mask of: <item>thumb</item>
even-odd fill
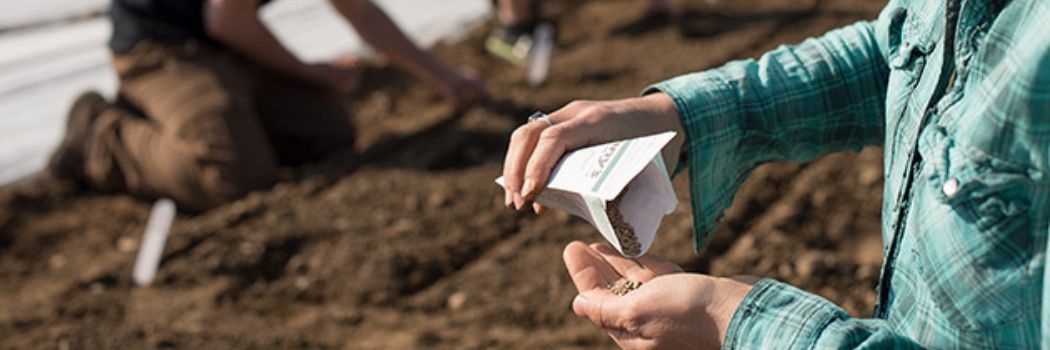
[[[625,325],[630,323],[631,316],[628,311],[630,308],[630,299],[625,297],[609,295],[598,293],[585,293],[577,295],[573,302],[572,306],[574,311],[578,316],[587,318],[593,323],[604,329],[613,330],[629,331]]]

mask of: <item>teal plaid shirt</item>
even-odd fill
[[[717,69],[686,75],[654,85],[649,91],[663,91],[673,98],[686,130],[688,162],[698,250],[702,247],[742,182],[757,165],[776,160],[806,161],[830,152],[858,150],[871,144],[884,146],[885,182],[882,222],[884,261],[874,319],[855,319],[826,299],[769,279],[758,282],[733,316],[725,342],[725,348],[978,348],[995,347],[1018,348],[1050,347],[1050,305],[1050,279],[1044,279],[1050,205],[1050,2],[1031,0],[965,0],[925,1],[893,0],[875,22],[857,23],[792,47],[781,47],[755,60],[735,61]]]

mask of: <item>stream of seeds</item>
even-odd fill
[[[638,256],[641,252],[641,246],[636,236],[633,226],[625,220],[620,210],[620,203],[623,197],[628,192],[626,187],[620,195],[608,203],[606,210],[607,215],[614,229],[615,234],[625,255],[632,256]]]

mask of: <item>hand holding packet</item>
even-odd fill
[[[563,156],[550,175],[546,188],[534,201],[545,206],[564,211],[582,218],[592,224],[608,242],[624,256],[633,257],[644,255],[650,248],[663,217],[672,212],[677,205],[677,199],[660,151],[675,136],[676,132],[666,132],[657,134],[592,146],[576,150]],[[630,242],[628,235],[632,233],[637,242]],[[502,186],[504,180],[501,176],[495,181]]]

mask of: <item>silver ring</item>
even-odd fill
[[[546,114],[542,112],[536,112],[528,118],[528,122],[533,122],[538,120],[542,120],[546,122],[549,126],[554,126],[555,122]]]

